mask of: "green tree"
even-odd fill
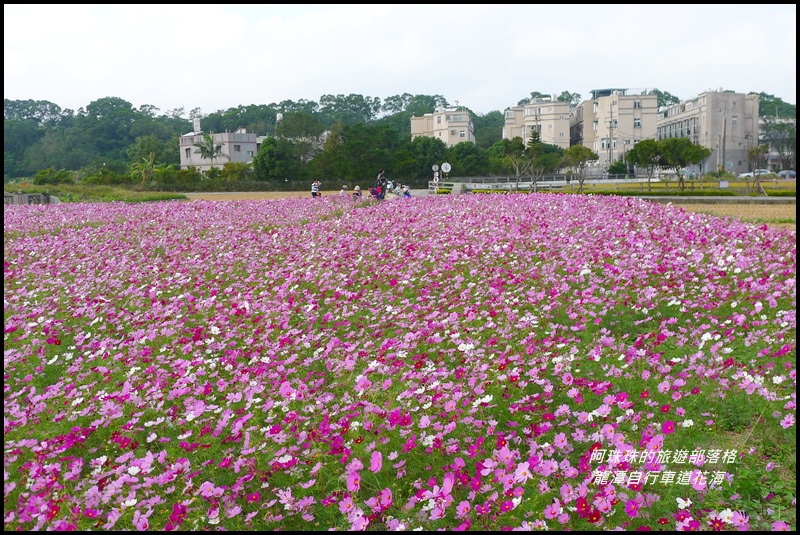
[[[293,153],[291,141],[284,138],[268,137],[261,145],[258,153],[253,162],[253,167],[256,180],[277,183],[286,181],[299,179],[297,171],[299,164]]]
[[[687,166],[692,165],[699,165],[710,156],[711,150],[700,145],[692,143],[688,138],[666,138],[657,142],[658,149],[660,154],[660,165],[675,172],[678,177],[681,190],[685,189],[684,171]]]
[[[404,178],[411,179],[431,180],[433,176],[433,165],[440,165],[448,160],[448,148],[442,140],[433,137],[419,136],[409,143],[406,148],[400,151],[393,166],[393,172],[397,173]]]
[[[777,153],[780,159],[782,169],[796,169],[796,119],[786,120],[780,120],[769,117],[764,119],[762,126],[762,140],[768,143],[772,150]]]
[[[249,163],[239,162],[226,162],[223,166],[223,179],[227,182],[244,182],[249,180],[254,174],[253,165]]]
[[[320,113],[333,119],[340,120],[345,124],[365,124],[373,121],[381,110],[381,101],[379,98],[365,97],[351,93],[350,95],[322,95],[320,98]]]
[[[657,105],[659,108],[663,106],[669,106],[675,104],[677,104],[681,101],[678,97],[674,96],[667,92],[657,89],[653,89],[653,94],[657,95]]]
[[[653,139],[646,139],[636,143],[633,148],[628,151],[626,155],[627,161],[633,165],[645,168],[648,184],[648,191],[651,191],[651,182],[655,169],[658,164],[661,157],[657,141]]]
[[[521,177],[529,174],[532,163],[532,159],[521,137],[515,137],[512,139],[503,139],[496,143],[495,147],[499,148],[503,158],[512,170],[515,177],[515,186],[518,191]]]
[[[607,171],[609,175],[619,175],[628,176],[628,167],[625,161],[621,157],[614,162],[608,167]]]
[[[471,142],[461,142],[450,148],[447,155],[446,161],[451,164],[453,170],[458,170],[458,176],[478,176],[484,173],[488,163],[488,155],[484,149]]]
[[[781,99],[773,95],[762,92],[749,94],[759,94],[759,117],[765,118],[770,117],[776,119],[796,118],[796,105],[787,103]]]
[[[563,102],[569,102],[571,109],[576,107],[581,101],[581,93],[572,93],[568,91],[563,91],[557,98],[558,101]]]
[[[531,176],[530,191],[538,191],[538,183],[544,174],[556,172],[563,164],[564,158],[564,150],[556,145],[545,143],[541,140],[540,132],[534,130],[531,134],[527,148],[527,153],[531,160],[530,171]]]
[[[537,99],[542,99],[549,98],[551,95],[543,93],[536,91],[530,92],[530,97],[524,98],[517,102],[517,106],[523,106]]]
[[[769,144],[761,144],[763,145],[754,146],[749,148],[747,153],[751,170],[760,169],[765,168],[765,164],[766,156],[769,151]],[[754,173],[754,178],[752,192],[759,193],[766,195],[766,192],[761,183],[761,175],[758,173]]]
[[[180,163],[175,161],[175,155],[178,154],[177,147],[160,139],[154,135],[149,135],[136,138],[133,144],[125,150],[130,162],[139,162],[153,154],[155,162],[166,163]]]
[[[141,177],[141,186],[145,186],[149,180],[153,177],[155,170],[155,154],[151,151],[148,156],[143,157],[137,162],[133,163],[131,166],[131,174],[134,179]]]
[[[579,192],[582,192],[585,181],[585,170],[586,164],[590,161],[595,161],[599,159],[598,155],[590,149],[582,145],[574,145],[565,151],[564,158],[564,163],[577,169],[578,173],[579,187]]]
[[[505,123],[504,113],[495,110],[482,115],[473,114],[473,122],[475,134],[475,144],[482,148],[487,149],[502,138],[502,134]]]
[[[213,168],[214,160],[222,158],[229,159],[229,156],[223,153],[223,144],[215,142],[211,134],[205,134],[202,142],[194,143],[195,150],[194,153],[199,154],[201,158],[210,160]]]

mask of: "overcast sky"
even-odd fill
[[[513,106],[534,91],[557,95],[566,90],[588,99],[593,88],[659,89],[685,100],[707,90],[720,88],[740,92],[766,92],[796,105],[796,4],[701,4],[697,5],[549,4],[408,5],[390,4],[140,5],[4,4],[4,99],[45,100],[75,111],[103,97],[120,97],[135,106],[152,105],[163,111],[200,108],[204,114],[244,105],[306,100],[319,102],[321,95],[359,95],[382,99],[403,93],[441,96],[481,114]]]

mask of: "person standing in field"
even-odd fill
[[[354,200],[360,200],[362,197],[362,193],[360,187],[361,186],[356,185],[355,187],[352,195]]]
[[[320,181],[314,181],[312,182],[311,189],[311,193],[312,197],[316,197],[321,196],[320,191],[320,185],[321,185]]]
[[[378,191],[378,200],[383,200],[386,194],[387,182],[384,169],[380,169],[376,179],[376,187]]]
[[[344,197],[347,196],[348,192],[348,187],[345,185],[343,185],[341,190],[340,191],[340,197]]]

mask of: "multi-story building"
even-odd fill
[[[411,141],[420,136],[434,137],[444,142],[448,148],[462,142],[475,143],[474,126],[469,112],[463,107],[457,107],[438,108],[432,113],[425,114],[421,117],[411,117]]]
[[[502,137],[506,139],[521,138],[527,146],[533,131],[538,131],[542,142],[554,145],[566,149],[570,147],[570,102],[559,102],[555,97],[534,99],[525,105],[509,108],[505,111],[505,117]]]
[[[603,89],[592,91],[592,98],[583,102],[572,111],[570,118],[570,145],[580,144],[590,149],[600,157],[597,161],[590,164],[594,168],[605,170],[610,164],[625,157],[625,153],[633,147],[638,141],[655,138],[658,118],[658,107],[657,96],[652,89]]]
[[[205,135],[199,128],[199,123],[195,121],[195,131],[180,136],[180,157],[181,169],[187,169],[192,166],[203,172],[207,171],[213,167],[223,167],[226,162],[252,163],[258,151],[258,137],[253,133],[247,133],[245,129],[241,128],[232,133],[210,133],[214,145],[221,145],[221,155],[213,160],[201,157],[197,150],[197,144],[205,144]]]
[[[660,109],[657,125],[657,140],[682,136],[711,150],[711,155],[697,170],[700,174],[720,170],[724,170],[736,174],[749,171],[749,149],[758,144],[759,112],[759,96],[720,90],[716,91],[707,91],[694,98]]]

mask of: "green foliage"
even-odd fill
[[[657,105],[659,108],[664,106],[668,106],[679,103],[680,99],[676,97],[665,91],[661,91],[657,89],[654,89],[653,92],[657,97]]]
[[[294,154],[294,149],[292,141],[284,138],[268,137],[261,145],[259,151],[254,160],[253,165],[256,180],[268,182],[279,182],[295,176],[294,170],[299,168],[299,161]]]
[[[74,176],[74,172],[63,169],[57,171],[51,167],[37,172],[34,178],[34,185],[75,184]]]
[[[618,160],[609,166],[607,172],[611,175],[628,176],[629,172],[628,171],[628,167],[626,163],[620,160]]]
[[[796,118],[796,105],[787,103],[780,98],[760,91],[759,96],[759,117],[766,118]]]
[[[146,202],[170,200],[186,200],[185,196],[178,193],[171,193],[147,191],[135,191],[131,189],[115,186],[95,186],[83,184],[71,184],[59,183],[55,187],[35,186],[20,186],[16,188],[24,193],[43,193],[48,190],[52,196],[57,196],[60,201],[65,203],[74,202]]]
[[[483,173],[488,163],[488,155],[486,150],[470,142],[461,142],[450,148],[447,155],[446,161],[451,164],[453,170],[457,170],[457,176],[478,176]],[[430,170],[427,175],[430,176]],[[432,170],[432,167],[427,168]]]
[[[660,156],[660,163],[663,167],[674,170],[678,177],[681,189],[685,189],[685,183],[683,170],[690,165],[696,165],[700,164],[710,156],[711,150],[700,145],[692,143],[688,138],[667,138],[656,142]]]

